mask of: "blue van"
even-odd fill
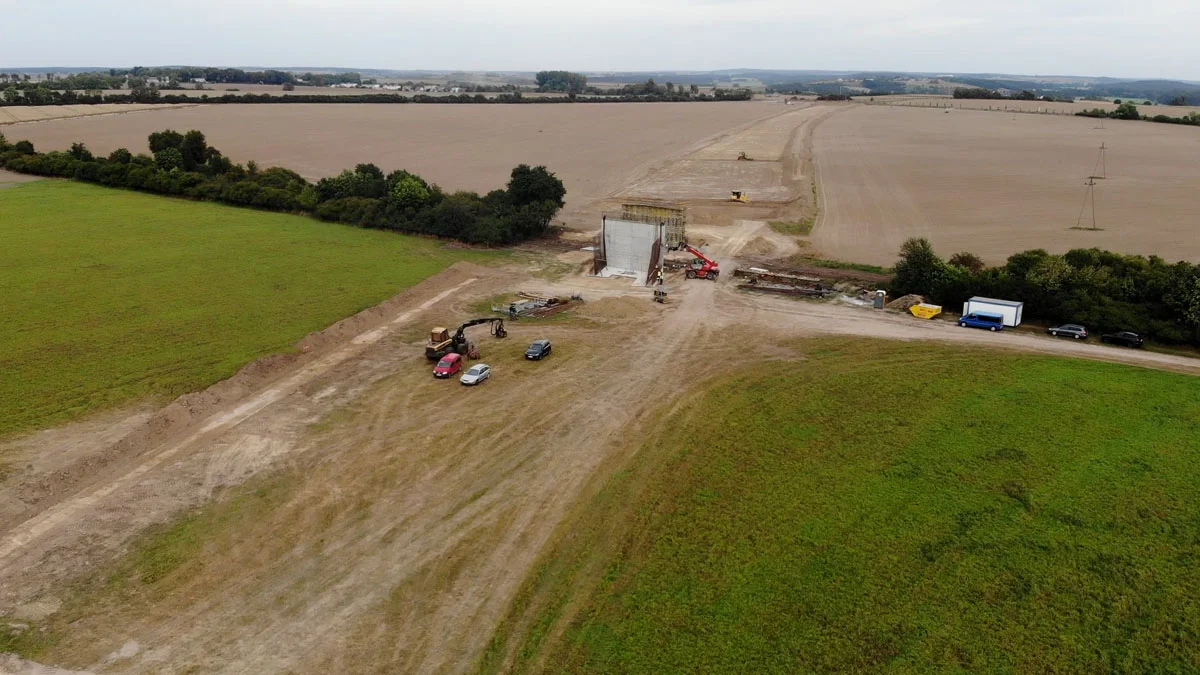
[[[979,313],[971,313],[960,318],[958,322],[959,326],[987,329],[993,332],[1004,329],[1003,317],[997,314]]]

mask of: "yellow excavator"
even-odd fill
[[[438,360],[450,352],[467,355],[471,345],[466,339],[465,330],[473,325],[490,324],[490,334],[498,338],[503,338],[508,335],[502,318],[480,318],[468,321],[460,325],[452,335],[446,327],[436,327],[432,329],[430,339],[426,346],[426,357],[431,360]]]

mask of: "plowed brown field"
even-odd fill
[[[891,264],[906,237],[927,236],[942,254],[968,250],[995,264],[1015,252],[1040,247],[1057,253],[1079,247],[1098,247],[1126,253],[1156,254],[1169,259],[1200,260],[1200,238],[1196,229],[1200,210],[1194,187],[1200,183],[1200,129],[1144,122],[1108,121],[1102,130],[1093,118],[878,106],[854,106],[830,118],[817,129],[814,150],[819,174],[821,217],[813,233],[814,245],[828,256],[860,262]],[[1074,230],[1086,195],[1085,180],[1096,168],[1101,143],[1106,144],[1106,178],[1095,187],[1097,231]]]
[[[106,154],[119,147],[145,152],[147,135],[163,129],[202,129],[210,143],[238,162],[255,161],[261,166],[286,166],[312,179],[334,174],[360,163],[373,162],[385,170],[408,169],[449,190],[489,191],[503,186],[517,163],[544,164],[559,175],[566,185],[568,205],[562,216],[570,225],[593,227],[592,212],[580,213],[588,204],[622,188],[635,175],[713,135],[786,111],[784,107],[760,102],[733,102],[716,104],[436,105],[311,104],[281,105],[210,105],[146,113],[8,125],[3,130],[10,141],[29,139],[41,150],[64,149],[82,140],[95,152]]]

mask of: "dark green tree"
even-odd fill
[[[86,162],[90,162],[94,160],[93,153],[88,149],[84,143],[80,142],[72,143],[69,153],[74,159]]]
[[[1116,110],[1111,113],[1112,118],[1130,120],[1137,120],[1142,119],[1135,104],[1131,102],[1125,102],[1119,104]]]
[[[154,154],[155,165],[162,171],[170,171],[183,168],[184,161],[183,156],[179,149],[174,147],[166,147]]]
[[[910,238],[903,243],[900,253],[900,258],[894,268],[895,273],[891,286],[892,293],[897,296],[911,294],[932,295],[940,288],[946,277],[945,262],[936,255],[930,242],[925,238]]]
[[[204,134],[197,130],[191,130],[184,135],[178,147],[183,157],[183,166],[186,171],[193,171],[206,164],[208,148]]]
[[[568,71],[557,70],[555,71],[542,71],[537,73],[535,78],[539,91],[551,92],[581,93],[587,89],[587,79],[584,75]]]
[[[969,252],[961,252],[953,255],[947,262],[951,265],[960,267],[972,273],[977,273],[981,271],[985,268],[985,264],[981,258],[974,254]]]
[[[544,166],[532,167],[522,164],[513,169],[507,189],[512,204],[517,207],[539,202],[550,202],[558,208],[564,207],[565,187],[561,180]]]
[[[163,130],[165,131],[151,133],[148,138],[148,142],[151,153],[157,153],[165,149],[170,148],[181,149],[184,139],[183,135],[172,130]]]

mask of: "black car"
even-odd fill
[[[1049,328],[1048,332],[1053,336],[1071,337],[1075,339],[1086,339],[1089,335],[1087,330],[1084,326],[1076,324],[1065,324]]]
[[[1144,343],[1144,338],[1136,333],[1125,331],[1107,334],[1103,334],[1101,338],[1101,342],[1122,345],[1130,347],[1142,347]]]
[[[552,346],[550,341],[546,339],[534,341],[525,352],[525,358],[531,360],[539,360],[551,354],[552,350]]]

